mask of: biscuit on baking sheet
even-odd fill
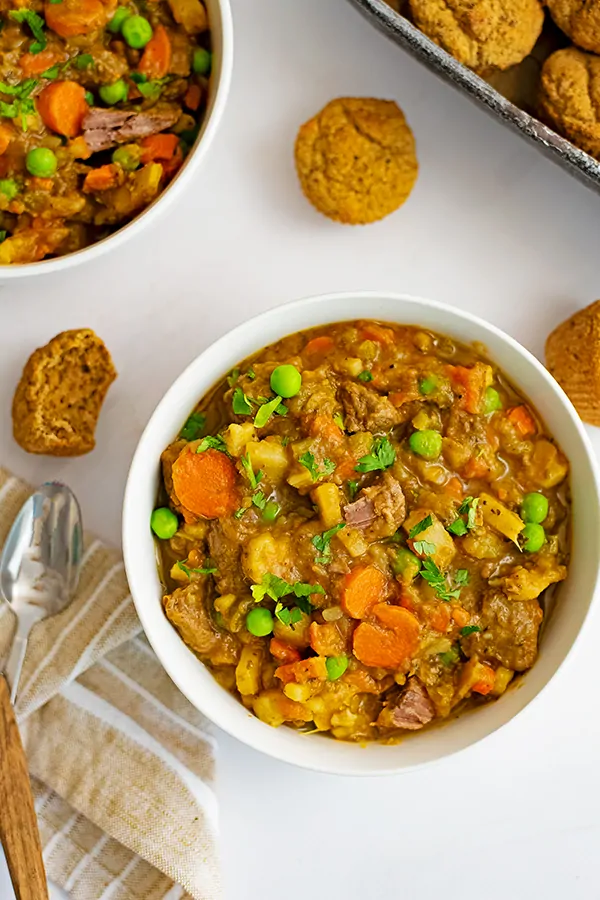
[[[591,155],[600,158],[600,119],[598,115],[598,98],[600,94],[600,58],[573,47],[569,47],[555,52],[544,62],[541,74],[539,104],[542,118],[558,132]]]
[[[575,44],[582,48],[600,54],[600,0],[546,0],[546,4],[555,23]]]
[[[339,98],[328,103],[322,111],[300,128],[295,145],[296,167],[302,188],[309,201],[322,213],[332,219],[347,224],[367,224],[383,218],[400,207],[410,195],[418,174],[414,137],[403,113],[395,102],[368,98]]]
[[[600,299],[577,313],[556,328],[549,336],[546,343],[546,364],[548,369],[567,394],[583,420],[593,425],[600,426]]]
[[[486,72],[493,69],[505,69],[521,62],[532,50],[541,32],[544,20],[543,6],[538,0],[408,0],[415,25],[436,43],[465,65],[478,72]]]
[[[14,438],[27,452],[57,456],[77,456],[91,451],[95,445],[95,430],[99,414],[107,391],[117,374],[108,351],[101,339],[91,329],[79,329],[60,333],[44,346],[34,351],[25,366],[14,396],[12,411]]]

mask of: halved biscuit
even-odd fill
[[[549,336],[546,343],[546,364],[548,369],[567,394],[583,420],[593,425],[600,426],[600,299],[577,313],[556,328]]]

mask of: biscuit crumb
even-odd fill
[[[414,137],[402,112],[395,102],[366,98],[341,98],[332,101],[316,116],[300,128],[295,147],[296,166],[302,188],[309,201],[322,213],[332,219],[345,224],[367,224],[382,219],[400,207],[410,195],[418,173]]]
[[[117,374],[108,351],[101,339],[90,329],[79,329],[60,333],[44,346],[34,351],[25,366],[14,396],[12,411],[14,438],[27,452],[57,456],[77,456],[91,451],[95,445],[95,430],[99,414],[107,391]]]
[[[549,336],[546,343],[546,364],[549,371],[567,394],[583,420],[593,425],[600,426],[600,299],[558,326]]]

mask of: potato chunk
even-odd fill
[[[248,443],[246,449],[252,464],[254,471],[263,470],[270,483],[277,483],[283,480],[289,465],[289,459],[287,450],[279,441],[266,439],[261,441]]]
[[[339,488],[333,483],[328,482],[318,485],[311,493],[311,498],[318,508],[324,528],[329,529],[341,523],[342,521],[340,494]]]
[[[227,428],[224,434],[224,439],[228,452],[233,456],[239,458],[245,453],[246,444],[254,439],[256,431],[252,423],[237,424],[233,423]]]
[[[287,580],[290,570],[290,565],[293,558],[293,549],[290,539],[285,536],[275,536],[269,532],[264,532],[250,539],[246,547],[242,563],[245,574],[253,582],[259,585],[265,574],[270,573]]]
[[[239,692],[242,696],[249,696],[257,694],[261,685],[260,679],[263,656],[262,645],[247,645],[242,650],[239,662],[236,668],[236,685]]]
[[[486,493],[480,495],[480,502],[479,506],[485,523],[511,540],[516,544],[519,535],[525,526],[521,518],[496,498]]]
[[[452,538],[435,514],[425,509],[418,509],[413,511],[405,521],[403,526],[407,534],[430,515],[432,523],[415,537],[414,541],[410,541],[411,547],[416,554],[422,557],[426,554],[417,552],[419,548],[415,548],[415,542],[425,542],[434,546],[435,550],[428,554],[440,570],[444,571],[448,568],[456,553],[456,548]]]

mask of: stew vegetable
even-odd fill
[[[207,17],[201,0],[134,0],[119,4],[114,0],[33,0],[27,5],[0,13],[0,264],[23,264],[76,251],[109,235],[149,205],[172,179],[195,141],[204,113],[212,59]]]
[[[329,733],[336,739],[393,741],[469,705],[478,705],[500,697],[515,676],[534,665],[546,589],[566,578],[569,543],[568,463],[532,407],[478,350],[418,328],[362,321],[335,325],[289,336],[246,361],[200,402],[162,458],[164,484],[151,524],[159,543],[165,613],[185,641],[225,688],[266,723]]]

